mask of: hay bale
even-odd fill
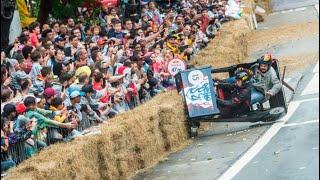
[[[221,30],[221,35],[218,37],[213,39],[211,43],[201,52],[192,60],[191,64],[195,66],[210,65],[214,68],[217,68],[232,65],[238,63],[243,62],[248,55],[247,52],[248,49],[247,36],[251,31],[245,18],[240,20],[227,22],[228,23],[223,24],[223,28]]]
[[[59,143],[48,147],[44,150],[30,159],[26,160],[17,167],[8,171],[8,176],[4,177],[4,179],[23,179],[27,180],[32,179],[88,179],[101,179],[99,175],[99,166],[97,166],[99,161],[98,156],[97,149],[92,147],[97,147],[97,137],[93,137],[87,138],[88,137],[76,140],[67,144]]]
[[[129,113],[125,113],[118,116],[111,120],[109,124],[103,126],[102,130],[104,146],[103,156],[104,155],[108,171],[106,172],[108,179],[117,179],[117,177],[124,178],[131,176],[136,171],[153,165],[170,152],[178,148],[184,147],[188,139],[186,119],[183,108],[183,104],[179,95],[174,91],[163,94],[157,96],[149,102],[136,108]]]

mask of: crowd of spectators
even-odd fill
[[[145,102],[154,96],[175,86],[175,80],[172,74],[166,69],[171,59],[181,59],[188,65],[192,58],[214,38],[215,34],[221,27],[221,23],[229,18],[226,13],[231,6],[227,0],[183,0],[169,6],[162,4],[158,6],[154,1],[147,2],[141,8],[141,18],[135,19],[123,16],[117,8],[101,8],[98,24],[86,24],[84,20],[92,17],[89,11],[79,15],[77,19],[68,18],[64,21],[56,21],[41,25],[35,22],[25,29],[12,45],[5,50],[1,52],[1,172],[18,163],[16,159],[10,158],[11,150],[16,144],[23,145],[23,153],[27,159],[39,150],[55,142],[68,141],[76,137],[84,135],[86,128],[93,124],[106,123],[108,119],[127,111]],[[235,3],[241,6],[238,1],[231,1]]]

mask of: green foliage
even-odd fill
[[[84,0],[71,0],[66,2],[59,0],[53,0],[53,6],[51,14],[53,18],[58,19],[64,19],[70,17],[75,18],[77,14],[77,7],[81,6]]]
[[[39,13],[40,8],[40,4],[41,0],[33,0],[31,11],[31,16],[33,17],[37,17]]]
[[[76,22],[77,24],[77,20],[76,16],[78,15],[77,10],[77,8],[82,6],[85,0],[49,0],[51,1],[52,1],[52,11],[48,13],[51,20],[51,18],[56,19],[63,20],[69,17],[72,17]],[[96,4],[95,0],[86,0],[87,3],[92,3],[90,7],[93,7],[93,17],[95,18],[85,18],[85,20],[84,24],[87,25],[98,25],[102,22],[100,22],[98,17],[100,12],[100,7]],[[33,0],[31,12],[34,17],[36,17],[39,15],[40,7],[41,0]],[[47,2],[48,0],[43,0],[41,1]]]

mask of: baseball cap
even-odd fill
[[[24,113],[26,110],[26,106],[22,103],[20,103],[16,105],[16,109],[17,113]]]
[[[77,97],[80,96],[80,92],[77,90],[73,91],[70,95],[71,100],[72,99]]]
[[[50,87],[49,87],[45,89],[44,91],[44,95],[47,99],[48,98],[55,96],[56,93],[54,88]]]
[[[65,41],[66,39],[67,38],[60,36],[58,36],[54,39],[55,43],[56,43],[60,41]]]

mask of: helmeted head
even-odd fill
[[[270,68],[272,64],[272,55],[270,53],[266,53],[265,55],[258,59],[259,66],[259,70],[264,73],[268,71]]]
[[[253,74],[251,70],[243,68],[238,68],[235,72],[235,77],[237,85],[240,86],[244,85],[248,83],[249,83],[250,80]]]

